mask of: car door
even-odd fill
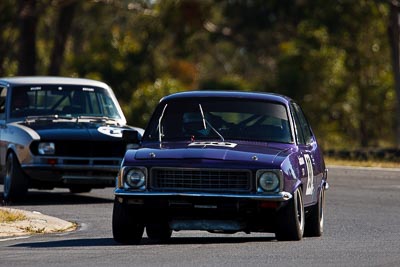
[[[323,173],[321,172],[320,159],[319,151],[318,146],[316,139],[306,118],[302,110],[299,105],[293,102],[291,106],[296,127],[297,135],[297,141],[299,149],[300,157],[299,161],[304,164],[300,167],[302,167],[304,171],[302,171],[303,177],[302,176],[304,201],[306,205],[317,201],[317,190],[319,185],[320,185]]]
[[[0,84],[0,180],[1,182],[3,175],[4,177],[5,163],[5,154],[6,148],[3,141],[4,131],[6,127],[6,107],[7,87],[5,86]]]

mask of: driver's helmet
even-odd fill
[[[200,134],[200,135],[204,136],[208,134],[210,130],[210,127],[207,127],[207,123],[204,121],[200,112],[195,112],[191,113],[185,113],[183,116],[183,129],[185,133],[192,135]]]
[[[29,98],[27,92],[24,90],[14,90],[12,94],[12,109],[15,110],[20,110],[29,107]]]

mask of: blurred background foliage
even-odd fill
[[[0,76],[33,75],[56,75],[93,78],[106,82],[113,88],[130,124],[144,128],[155,106],[163,96],[177,91],[214,89],[274,92],[290,96],[302,105],[320,141],[325,148],[397,147],[396,134],[397,106],[388,33],[390,6],[391,1],[355,0],[328,1],[324,0],[229,0],[223,1],[201,0],[87,0],[0,0]]]

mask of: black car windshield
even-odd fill
[[[55,115],[71,117],[85,116],[98,117],[106,117],[114,119],[119,119],[121,118],[113,100],[106,89],[95,87],[87,87],[72,85],[47,85],[43,86],[28,86],[14,87],[12,91],[11,100],[11,109],[10,118],[24,118],[30,116],[40,116]]]
[[[242,140],[289,143],[293,143],[288,118],[288,114],[285,106],[277,103],[257,101],[216,99],[212,100],[199,99],[195,100],[176,101],[170,102],[166,105],[158,107],[153,116],[146,131],[143,141],[150,140],[168,141],[175,140],[189,140],[193,141],[204,140]]]

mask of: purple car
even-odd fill
[[[262,93],[215,91],[194,91],[174,94],[163,98],[155,110],[141,140],[137,140],[138,134],[127,132],[125,137],[140,143],[140,148],[126,152],[117,181],[113,214],[113,236],[117,242],[125,244],[140,243],[145,227],[148,238],[159,241],[166,241],[171,237],[172,231],[189,230],[202,230],[214,233],[257,232],[275,233],[277,240],[300,240],[304,236],[321,236],[323,232],[325,192],[328,188],[326,167],[320,147],[299,105],[289,98],[281,95]]]

